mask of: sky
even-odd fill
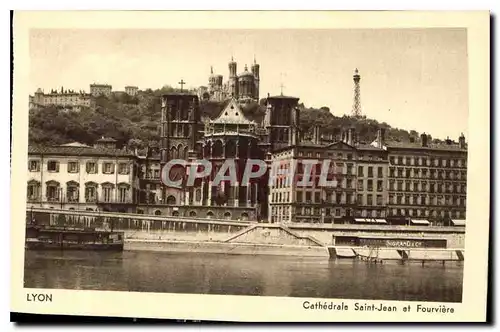
[[[232,56],[238,64],[237,73],[242,72],[246,63],[250,67],[255,58],[260,65],[260,97],[279,94],[283,84],[283,94],[297,97],[308,107],[328,107],[335,116],[350,114],[353,102],[353,72],[357,67],[361,76],[361,102],[363,115],[402,129],[428,133],[437,138],[450,138],[456,140],[462,131],[467,137],[468,107],[467,33],[465,29],[434,28],[430,29],[388,29],[276,30],[129,30],[119,29],[101,30],[79,29],[32,30],[30,34],[30,91],[41,88],[48,92],[54,88],[60,88],[89,91],[90,83],[105,83],[113,85],[113,90],[122,91],[126,85],[136,85],[141,89],[160,88],[164,85],[179,87],[178,83],[182,78],[189,87],[207,86],[211,67],[227,81],[228,63]]]

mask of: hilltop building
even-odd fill
[[[140,89],[136,86],[125,86],[125,93],[131,96],[136,96],[139,90]]]
[[[65,89],[63,87],[59,90],[51,90],[50,93],[46,93],[40,88],[35,92],[33,96],[29,95],[29,108],[34,109],[40,107],[49,106],[53,105],[78,110],[82,107],[90,107],[91,103],[91,95],[82,91],[77,91]]]
[[[102,95],[109,97],[111,94],[112,90],[112,86],[107,84],[95,84],[95,83],[90,85],[90,94],[95,97]]]
[[[259,98],[260,74],[260,66],[255,59],[249,70],[246,64],[244,70],[237,74],[237,64],[232,57],[228,65],[229,73],[228,79],[225,83],[222,74],[214,74],[212,67],[208,82],[208,86],[199,88],[198,93],[198,97],[202,100],[222,101],[233,98],[240,103],[253,102],[251,101],[258,102]]]

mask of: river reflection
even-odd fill
[[[108,253],[27,251],[25,267],[25,288],[46,288],[181,293],[246,295],[365,299],[435,301],[446,302],[462,302],[462,289],[463,267],[451,264],[444,267],[439,264],[433,264],[422,266],[414,264],[406,265],[391,264],[377,265],[369,265],[364,262],[346,260],[332,261],[325,258],[303,258],[279,256],[259,256],[180,253],[138,252]]]

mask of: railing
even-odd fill
[[[68,215],[86,217],[110,217],[136,220],[155,221],[162,221],[191,222],[211,224],[220,223],[225,225],[246,226],[252,224],[252,222],[232,221],[225,219],[188,217],[176,216],[162,216],[138,214],[109,212],[79,211],[55,209],[39,208],[31,208],[26,211],[27,213],[34,212],[38,212],[54,214]]]

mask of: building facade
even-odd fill
[[[125,93],[129,95],[130,96],[136,96],[139,90],[140,89],[136,86],[125,86]]]
[[[46,93],[39,88],[34,94],[33,96],[29,95],[29,109],[35,109],[40,107],[51,106],[59,106],[68,108],[81,109],[81,107],[91,107],[91,96],[83,91],[65,90],[62,86],[60,91],[52,90],[51,89],[50,93]]]
[[[111,94],[112,90],[112,86],[107,84],[97,84],[93,83],[95,84],[90,84],[90,94],[94,97],[96,97],[102,95],[109,97]]]
[[[260,66],[255,59],[249,70],[246,64],[244,70],[240,73],[237,72],[237,64],[232,58],[228,65],[229,71],[229,75],[228,80],[225,82],[222,74],[214,74],[212,67],[208,82],[208,87],[201,87],[198,91],[198,97],[202,100],[222,101],[233,98],[237,100],[241,103],[252,102],[259,102],[260,74]]]
[[[466,207],[467,172],[467,147],[463,133],[459,138],[457,143],[449,139],[440,144],[432,143],[428,135],[422,134],[419,141],[415,141],[403,144],[391,141],[387,144],[389,152],[389,181],[388,216],[395,218],[401,217],[418,218],[424,218],[439,224],[452,222],[457,219],[465,219]]]
[[[107,147],[97,144],[93,147],[75,143],[50,147],[29,147],[28,156],[28,170],[27,199],[28,207],[38,207],[77,210],[136,212],[135,205],[138,201],[137,196],[138,183],[136,179],[137,167],[136,159],[132,153]]]

